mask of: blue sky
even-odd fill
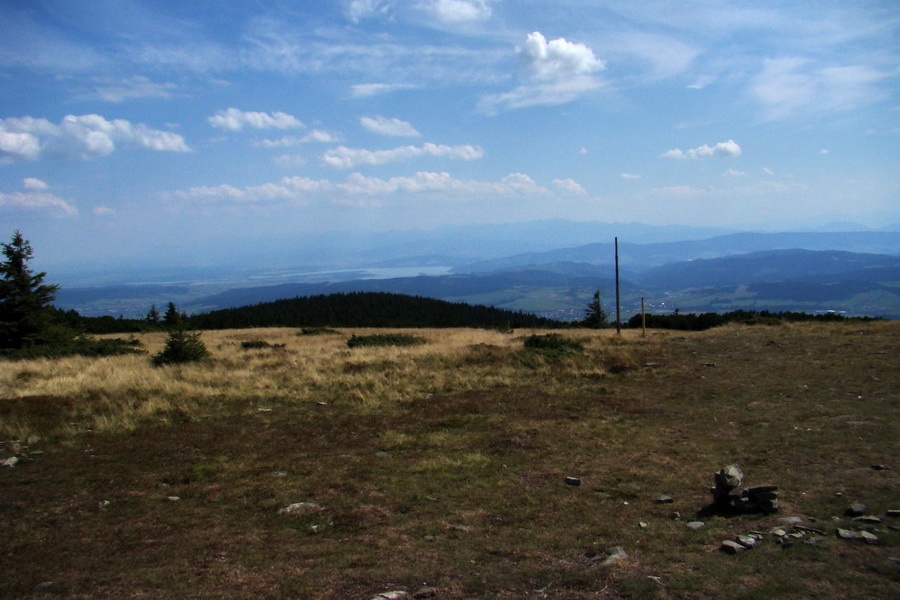
[[[722,1],[340,0],[211,2],[195,0],[4,0],[0,6],[0,233],[7,239],[18,227],[49,264],[75,257],[99,263],[164,253],[166,247],[197,250],[260,242],[266,237],[354,229],[390,230],[556,218],[617,222],[787,228],[849,220],[873,227],[900,222],[900,5],[895,1]]]

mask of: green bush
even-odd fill
[[[566,353],[569,352],[584,352],[584,346],[580,341],[567,338],[559,334],[552,333],[544,335],[532,335],[527,337],[524,342],[525,348],[546,352]]]
[[[191,332],[179,327],[170,331],[163,351],[151,358],[153,365],[157,367],[170,364],[178,364],[203,360],[209,356],[209,352],[200,338],[200,332]]]
[[[376,334],[360,336],[354,334],[347,342],[347,346],[351,348],[359,347],[386,346],[412,346],[427,343],[424,338],[406,334]]]

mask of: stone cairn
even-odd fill
[[[779,508],[777,486],[769,485],[764,486],[748,487],[743,487],[743,474],[740,468],[733,464],[724,468],[714,476],[715,485],[711,490],[714,508],[724,512],[749,513],[762,513],[767,514],[776,512]]]

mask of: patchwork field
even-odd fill
[[[896,598],[900,589],[900,489],[900,322],[724,327],[696,333],[566,330],[559,333],[584,344],[583,352],[526,349],[526,331],[414,330],[428,343],[405,347],[347,347],[349,336],[385,332],[359,329],[304,336],[289,328],[203,332],[212,361],[188,366],[153,368],[147,356],[0,362],[0,460],[15,464],[0,469],[0,598],[267,598],[367,600],[392,591],[444,599],[694,598],[699,599],[830,598]],[[709,510],[714,473],[734,463],[744,471],[746,486],[778,485],[780,510],[773,514],[728,515]],[[734,556],[719,550],[723,541],[758,532],[757,546]],[[150,355],[162,349],[163,333],[139,337]],[[853,503],[866,504],[863,521],[844,514]],[[836,530],[872,534],[871,540],[839,538]],[[262,341],[272,346],[245,350],[241,343]]]

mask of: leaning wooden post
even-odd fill
[[[618,238],[615,236],[615,266],[616,288],[616,325],[617,335],[621,335],[620,312],[620,299],[619,276],[618,246]]]

